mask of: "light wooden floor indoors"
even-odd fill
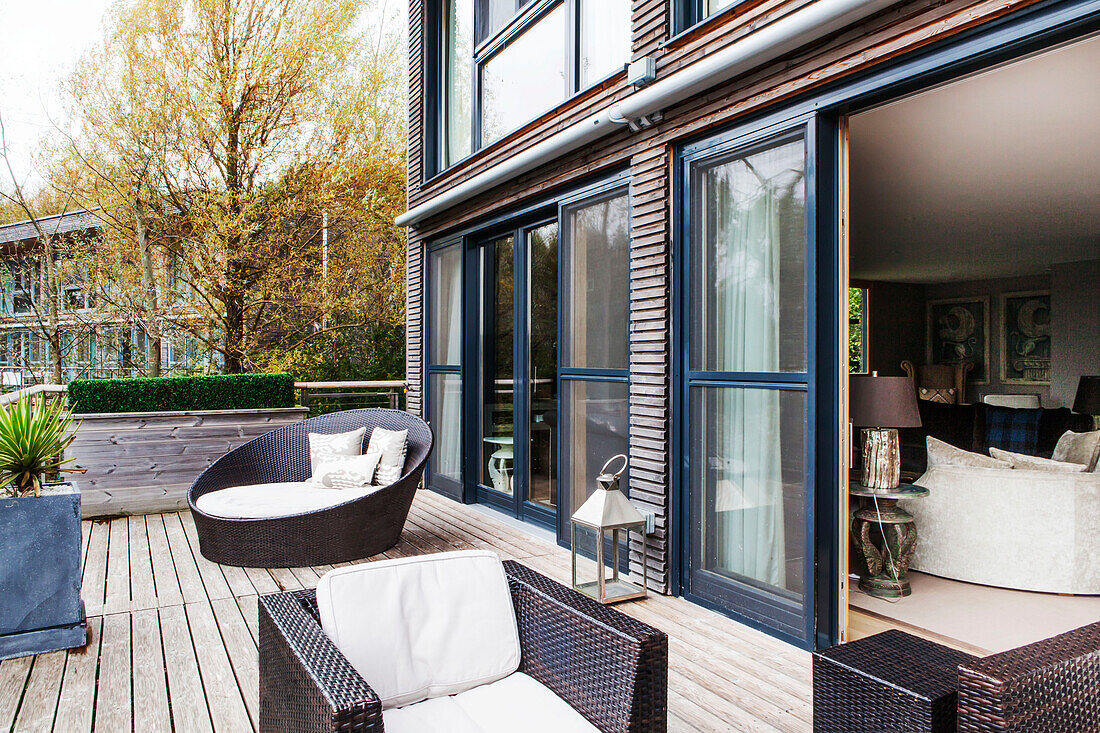
[[[329,568],[247,569],[217,565],[201,558],[190,513],[182,512],[83,522],[83,594],[89,618],[90,643],[87,649],[0,662],[0,730],[116,733],[120,731],[247,731],[256,729],[258,712],[256,596],[314,585]],[[648,600],[620,605],[620,609],[666,631],[670,637],[669,690],[669,731],[803,731],[812,728],[810,655],[681,599],[651,596]],[[400,543],[385,555],[391,557],[470,548],[489,548],[566,583],[569,578],[569,556],[566,550],[429,492],[420,491]]]

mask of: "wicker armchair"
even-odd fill
[[[196,479],[188,493],[188,503],[195,522],[201,554],[209,560],[222,564],[253,567],[299,567],[338,563],[368,557],[392,547],[398,541],[434,441],[430,427],[416,416],[396,410],[371,408],[332,413],[285,426],[251,440],[217,460]],[[308,433],[344,433],[365,426],[368,438],[374,427],[409,431],[404,475],[396,482],[367,496],[321,510],[280,517],[256,519],[231,519],[204,514],[195,504],[201,495],[233,486],[304,481],[311,477]]]
[[[666,731],[667,721],[667,637],[663,632],[597,603],[513,561],[504,562],[519,629],[521,660],[519,669],[550,689],[602,731],[629,733]],[[380,699],[327,637],[318,620],[315,591],[303,590],[265,596],[259,599],[260,667],[259,672],[260,730],[265,732],[384,731]]]
[[[1057,636],[960,665],[958,700],[958,730],[967,733],[1062,733],[1100,730],[1100,623],[1094,623]]]

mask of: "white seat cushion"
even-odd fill
[[[231,487],[204,494],[196,500],[196,507],[206,515],[234,519],[271,518],[305,513],[338,505],[374,493],[383,487],[369,485],[364,487],[335,490],[328,488],[317,488],[310,482],[288,482]]]
[[[429,698],[454,694],[507,677],[518,669],[520,658],[518,631],[508,583],[500,559],[490,551],[464,551],[376,562],[333,570],[323,576],[316,589],[321,626],[360,675],[381,697],[384,709],[408,705]]]
[[[383,718],[385,733],[484,733],[482,729],[471,719],[455,701],[452,695],[427,700],[400,708],[394,708],[384,711]]]
[[[431,699],[400,708],[387,710],[383,715],[386,733],[528,733],[595,732],[597,728],[550,690],[524,673],[517,672],[499,681],[477,687],[457,695]]]

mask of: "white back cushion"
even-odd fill
[[[373,485],[373,479],[380,457],[380,453],[368,453],[363,455],[335,458],[325,458],[320,464],[313,467],[313,474],[310,484],[315,488],[342,489],[368,487]]]
[[[507,581],[500,559],[490,551],[466,551],[381,561],[333,570],[322,577],[316,590],[321,626],[351,664],[382,699],[383,708],[399,707],[430,698],[454,694],[504,678],[518,669],[520,660],[518,630]]]
[[[1080,463],[1086,466],[1086,471],[1096,471],[1098,460],[1100,460],[1100,431],[1093,431],[1082,433],[1067,431],[1059,438],[1051,459],[1073,463]]]
[[[377,427],[372,430],[366,453],[372,454],[377,452],[380,456],[375,477],[375,483],[379,485],[388,486],[398,481],[402,475],[407,451],[407,429],[395,431]]]
[[[311,463],[311,472],[327,459],[361,455],[363,451],[363,439],[367,428],[363,427],[349,432],[330,434],[308,433]]]
[[[1039,395],[1035,394],[985,394],[982,399],[983,403],[994,406],[1022,409],[1035,409],[1041,407],[1041,401]]]

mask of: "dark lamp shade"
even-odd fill
[[[1090,415],[1100,415],[1100,376],[1081,376],[1073,406],[1073,412]]]
[[[897,428],[920,427],[921,423],[913,382],[907,377],[896,377],[864,375],[851,375],[849,379],[849,395],[850,417],[853,424],[858,427],[885,428]]]

